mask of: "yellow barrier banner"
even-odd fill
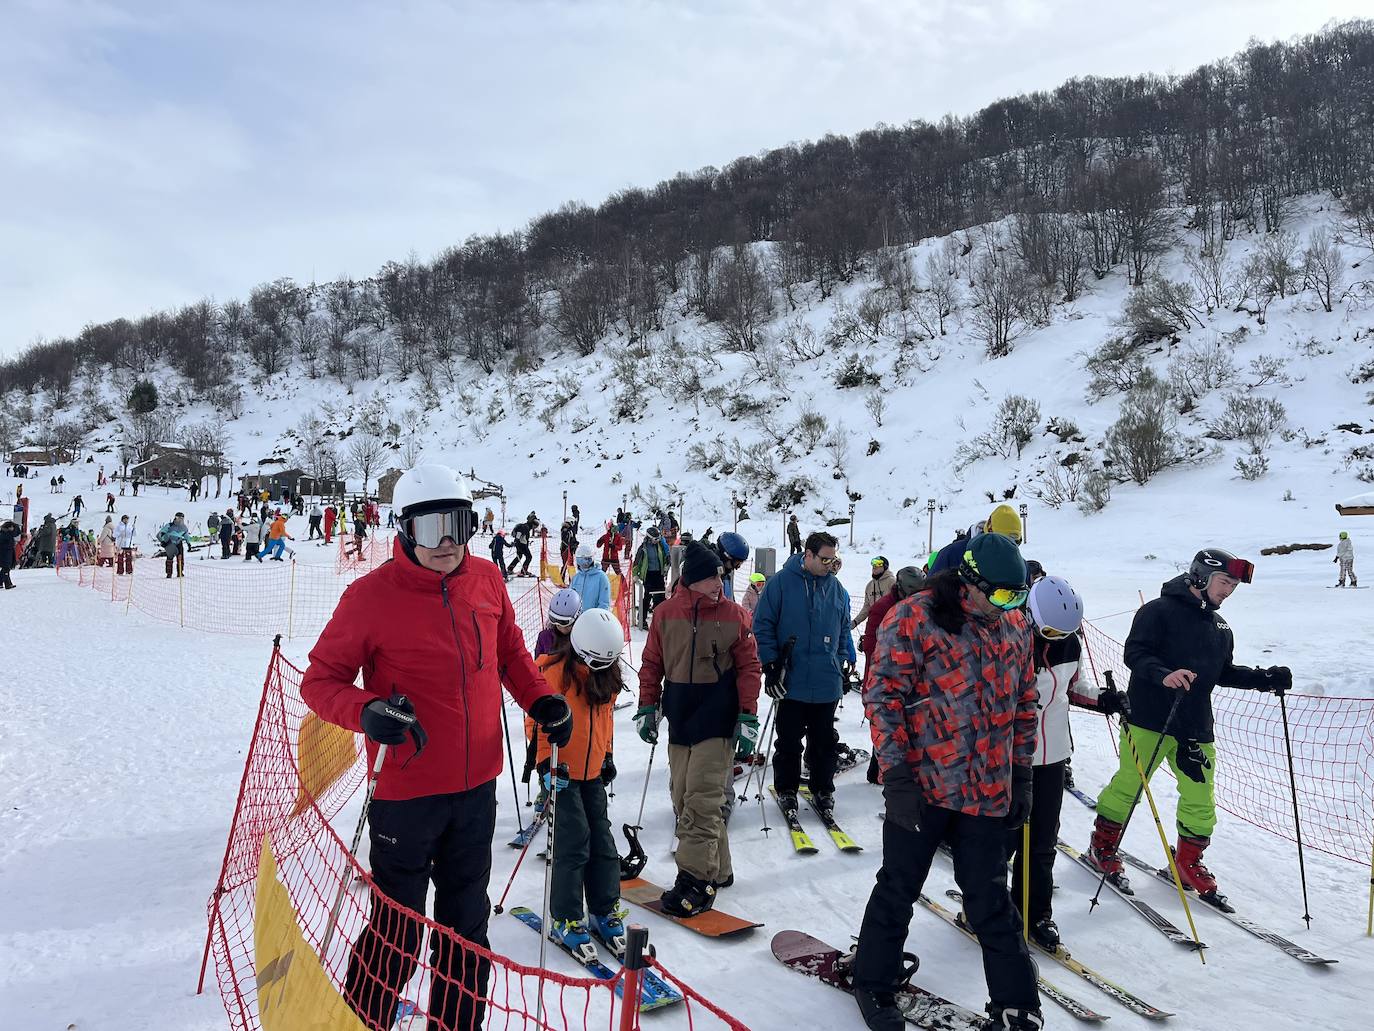
[[[344,728],[324,721],[313,712],[308,712],[300,723],[296,758],[299,781],[297,798],[290,816],[297,816],[353,766],[359,757],[355,733]]]
[[[365,1027],[338,993],[297,925],[294,907],[286,890],[278,878],[276,861],[268,835],[264,835],[260,857],[255,907],[254,936],[256,981],[259,1018],[263,1031],[366,1031]]]

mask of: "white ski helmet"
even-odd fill
[[[591,545],[584,542],[577,547],[576,554],[576,564],[579,569],[590,569],[595,563],[595,554]]]
[[[548,608],[549,623],[567,626],[573,624],[581,612],[582,602],[580,595],[570,587],[561,589],[552,596]]]
[[[472,496],[464,478],[448,466],[437,464],[425,464],[414,467],[403,474],[395,484],[392,506],[399,519],[414,513],[409,510],[446,502],[455,503],[464,502],[471,506]]]
[[[1038,632],[1043,636],[1052,639],[1066,637],[1080,630],[1083,618],[1083,605],[1080,597],[1068,582],[1059,577],[1045,576],[1031,586],[1027,602],[1027,607]]]
[[[580,658],[594,670],[604,670],[614,665],[619,658],[624,646],[624,631],[616,617],[606,609],[593,608],[583,611],[576,621],[571,634],[571,646]]]

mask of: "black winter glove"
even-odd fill
[[[550,744],[561,748],[567,745],[570,740],[572,731],[572,716],[566,700],[559,694],[544,696],[536,700],[528,711],[530,716],[539,726]]]
[[[1180,772],[1196,783],[1206,783],[1205,771],[1211,769],[1212,763],[1203,750],[1198,742],[1194,740],[1187,740],[1179,743],[1175,756],[1175,764]]]
[[[785,678],[785,670],[777,659],[763,665],[765,693],[774,700],[782,699],[786,695]]]
[[[414,743],[417,756],[423,749],[427,741],[427,735],[415,715],[413,706],[406,697],[394,693],[388,700],[375,699],[367,704],[362,711],[360,720],[363,731],[368,738],[380,744],[391,746],[403,744],[408,735]]]
[[[605,758],[601,769],[600,778],[603,784],[608,787],[612,784],[617,775],[617,772],[612,755],[608,753]]]
[[[885,819],[910,832],[919,830],[924,811],[924,800],[919,787],[913,778],[909,767],[901,765],[882,772],[883,794],[886,806]]]
[[[1293,684],[1291,668],[1283,666],[1272,666],[1259,671],[1265,678],[1265,683],[1257,689],[1261,691],[1276,694],[1282,694],[1291,689]]]
[[[1005,819],[1006,826],[1013,829],[1018,828],[1025,824],[1031,816],[1033,791],[1033,767],[1026,765],[1014,765],[1012,772],[1011,799],[1009,809]]]
[[[1108,716],[1113,715],[1121,715],[1129,719],[1131,713],[1127,694],[1115,688],[1104,688],[1100,693],[1098,699],[1098,708],[1101,713]]]

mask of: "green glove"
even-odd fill
[[[756,750],[760,732],[758,717],[753,714],[744,713],[739,716],[736,727],[735,756],[737,760],[744,760],[750,758]]]
[[[634,717],[639,737],[646,743],[653,745],[658,742],[658,729],[659,715],[657,707],[653,705],[644,705],[639,708]]]

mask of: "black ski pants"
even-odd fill
[[[1030,822],[1030,869],[1028,918],[1032,925],[1052,916],[1053,873],[1064,789],[1065,760],[1057,763],[1033,767],[1033,799]],[[1019,908],[1025,897],[1023,883],[1025,860],[1021,853],[1024,837],[1022,829],[1009,832],[1009,854],[1013,863],[1012,884],[1012,901]]]
[[[783,698],[776,703],[773,754],[774,787],[780,793],[796,793],[799,787],[804,738],[810,788],[814,794],[832,794],[834,790],[835,742],[834,717],[838,701],[812,703]]]
[[[666,589],[664,575],[661,570],[646,570],[643,585],[643,613],[642,624],[647,628],[651,616],[656,608],[666,598]]]
[[[926,805],[919,829],[911,830],[888,819],[883,823],[883,861],[863,917],[853,969],[855,987],[877,992],[893,992],[901,981],[902,957],[915,902],[923,888],[935,853],[943,840],[952,847],[955,879],[963,895],[964,912],[979,940],[990,1001],[997,1005],[1040,1011],[1036,968],[1023,939],[1019,916],[1010,899],[1007,887],[1004,819],[997,817],[972,816]]]
[[[433,919],[467,941],[488,948],[487,927],[490,904],[487,893],[491,867],[491,848],[495,826],[495,780],[468,791],[403,800],[373,800],[368,814],[372,875],[379,892],[415,913],[425,913],[430,881],[435,887]],[[414,975],[423,933],[419,920],[374,899],[370,921],[354,944],[347,971],[345,997],[366,1026],[377,1031],[389,1031],[395,1021],[398,993]],[[428,1031],[467,1031],[482,1027],[491,963],[457,946],[447,937],[432,933],[430,953],[434,974],[430,993]]]
[[[323,532],[321,528],[322,516],[317,516],[311,515],[308,521],[308,531],[307,540],[317,539],[315,538],[323,539]]]
[[[514,571],[516,564],[523,562],[523,567],[519,573],[528,573],[533,557],[529,546],[516,541],[513,545],[517,557],[511,563],[511,570]]]
[[[550,918],[562,920],[581,920],[584,914],[584,897],[588,915],[605,916],[613,913],[620,896],[620,859],[608,815],[606,792],[603,783],[598,779],[584,781],[571,780],[568,787],[558,792],[555,805],[554,846],[550,908]]]

